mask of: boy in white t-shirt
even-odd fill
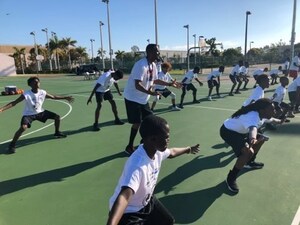
[[[199,80],[197,75],[199,74],[200,70],[200,69],[197,65],[194,69],[187,72],[181,83],[182,83],[182,91],[180,103],[178,107],[182,109],[184,108],[183,105],[184,98],[186,94],[186,91],[192,90],[193,99],[193,103],[199,103],[201,102],[196,99],[197,90],[193,84],[192,85],[192,80],[194,79],[198,82],[200,86],[203,86],[203,83]]]
[[[239,75],[241,79],[241,80],[245,82],[242,90],[247,90],[247,85],[249,82],[248,76],[249,68],[249,63],[247,62],[245,62],[243,66],[240,67],[239,71]]]
[[[292,60],[289,70],[289,76],[293,78],[294,81],[297,78],[300,66],[300,51]]]
[[[218,70],[215,70],[210,73],[207,77],[208,86],[209,90],[208,95],[208,100],[211,101],[212,101],[212,99],[211,94],[214,87],[216,87],[216,93],[219,98],[221,97],[219,92],[220,84],[220,77],[224,71],[224,66],[220,66]]]
[[[272,97],[272,100],[274,104],[276,113],[274,117],[280,119],[284,119],[287,115],[287,117],[294,118],[295,116],[293,115],[292,108],[291,106],[283,101],[285,97],[287,91],[286,88],[287,87],[289,83],[289,79],[285,76],[284,77],[280,77],[280,86],[277,87]]]
[[[268,75],[264,74],[262,75],[261,75],[257,78],[257,82],[258,86],[253,90],[250,96],[243,104],[244,107],[256,101],[261,98],[264,98],[264,89],[269,87],[269,80]]]
[[[114,85],[117,91],[120,96],[122,95],[120,91],[118,86],[117,81],[123,78],[123,72],[120,70],[113,71],[109,70],[100,76],[96,82],[96,84],[93,89],[87,102],[87,105],[92,102],[92,98],[95,93],[97,105],[95,112],[93,128],[94,131],[99,131],[100,129],[98,123],[100,115],[100,111],[102,107],[102,102],[107,100],[111,104],[111,108],[115,118],[114,123],[117,125],[123,125],[124,123],[119,118],[116,104],[113,98],[113,96],[110,90],[111,86]]]
[[[234,96],[233,92],[235,87],[236,87],[237,83],[238,85],[238,86],[235,92],[235,94],[241,94],[241,91],[240,93],[239,89],[242,83],[242,81],[239,75],[239,71],[241,66],[243,66],[243,62],[244,61],[240,60],[237,65],[236,65],[233,67],[229,76],[230,79],[233,84],[229,93],[229,96]]]
[[[25,106],[23,111],[23,115],[21,121],[21,125],[14,135],[13,139],[9,145],[7,154],[15,153],[16,149],[16,143],[22,134],[26,129],[31,127],[31,123],[36,120],[45,123],[49,119],[54,120],[55,131],[54,136],[57,138],[64,138],[68,136],[59,131],[60,125],[60,116],[53,112],[43,109],[42,106],[46,98],[49,98],[55,100],[66,100],[73,103],[74,99],[72,96],[60,96],[52,95],[48,93],[44,90],[40,89],[40,79],[37,77],[30,77],[27,81],[28,86],[32,89],[26,91],[15,100],[0,108],[0,113],[12,107],[25,100]]]
[[[166,98],[169,96],[171,97],[172,107],[172,111],[180,111],[180,108],[177,107],[175,103],[176,95],[175,93],[170,91],[165,85],[156,85],[155,84],[154,89],[156,92],[160,93],[160,95],[154,96],[154,100],[152,104],[151,109],[153,111],[158,100],[161,99],[161,95],[162,96]],[[162,80],[166,82],[170,82],[174,81],[174,80],[169,73],[170,70],[171,72],[172,67],[170,63],[166,62],[165,62],[161,64],[161,69],[162,71],[158,73],[158,79]]]
[[[165,207],[153,194],[161,167],[162,161],[168,158],[173,158],[185,154],[195,154],[199,152],[199,144],[190,147],[176,148],[168,149],[169,139],[169,126],[166,120],[160,117],[149,115],[142,122],[139,131],[144,143],[140,145],[128,159],[125,164],[122,174],[116,187],[113,195],[109,201],[109,207],[110,211],[106,225],[129,224],[140,224],[163,225],[173,225],[175,221],[173,217]]]
[[[255,83],[253,87],[254,88],[256,88],[257,83],[257,79],[260,75],[265,74],[266,74],[267,71],[268,73],[268,68],[267,67],[263,69],[258,69],[253,72],[253,77],[255,81]]]
[[[282,69],[283,74],[286,76],[288,76],[290,64],[290,59],[288,56],[283,64]]]
[[[293,80],[293,82],[289,85],[287,91],[288,89],[289,101],[290,99],[292,109],[294,113],[299,113],[300,99],[300,77],[297,77],[297,78]]]
[[[282,66],[279,66],[278,69],[274,69],[270,70],[269,74],[271,78],[271,85],[278,84],[277,79],[282,72]]]

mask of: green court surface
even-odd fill
[[[12,155],[5,154],[9,142],[19,125],[23,107],[23,103],[0,114],[0,225],[97,225],[106,223],[108,212],[108,201],[113,192],[127,157],[123,151],[129,139],[130,124],[119,126],[113,124],[113,117],[109,103],[105,102],[101,112],[101,129],[98,133],[92,131],[95,106],[95,98],[92,104],[87,106],[86,102],[95,81],[85,81],[79,76],[41,77],[41,88],[47,90],[50,94],[65,95],[72,95],[76,98],[73,104],[60,101],[45,100],[44,108],[56,112],[62,116],[61,130],[69,136],[65,139],[57,139],[53,138],[54,128],[50,120],[46,124],[34,122],[17,144],[17,153]],[[178,112],[170,112],[171,99],[163,99],[158,102],[155,113],[168,121],[170,125],[170,147],[186,146],[201,143],[201,152],[197,155],[187,155],[164,162],[156,189],[156,195],[174,215],[177,224],[218,225],[291,225],[294,219],[294,225],[299,223],[300,187],[299,173],[300,169],[300,152],[299,148],[300,120],[299,114],[290,122],[279,126],[277,130],[265,132],[271,138],[263,147],[256,160],[266,163],[262,170],[244,170],[238,179],[240,194],[234,195],[228,191],[224,181],[228,172],[234,164],[235,158],[230,148],[225,145],[219,135],[219,129],[224,120],[237,110],[252,91],[253,79],[249,85],[250,89],[232,97],[226,96],[231,85],[227,79],[223,79],[221,88],[224,98],[215,98],[213,102],[206,100],[208,90],[206,82],[202,88],[195,84],[198,89],[197,97],[201,100],[201,104],[191,104],[192,99],[191,92],[186,93],[185,108]],[[26,83],[27,77],[9,77],[0,79],[1,92],[6,85],[15,85],[19,88],[27,89]],[[112,88],[121,119],[127,123],[123,97],[118,95]],[[1,107],[18,96],[0,96]],[[271,96],[275,87],[271,85],[265,96]],[[179,101],[181,91],[173,89]],[[119,83],[122,90],[127,77]],[[200,76],[200,80],[206,81],[206,76]],[[141,139],[137,135],[136,144]],[[177,80],[183,78],[178,76]]]

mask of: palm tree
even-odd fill
[[[25,65],[26,67],[26,62],[24,59],[25,55],[25,48],[22,48],[20,49],[16,47],[13,47],[13,48],[15,51],[13,55],[11,56],[14,57],[16,64],[17,68],[21,67],[22,72],[24,75],[24,61],[25,61]]]
[[[88,55],[86,51],[86,48],[84,47],[78,46],[80,47],[75,48],[75,50],[76,54],[75,52],[76,57],[80,62],[81,65],[83,63],[82,59],[84,59],[88,58]]]
[[[122,66],[120,67],[123,67],[123,60],[125,53],[125,51],[121,51],[119,50],[115,52],[116,58],[118,61],[121,61],[121,64],[120,62],[118,63]]]
[[[63,38],[61,41],[61,47],[65,52],[66,53],[68,54],[69,67],[70,71],[72,69],[71,62],[70,47],[70,46],[75,47],[75,44],[78,42],[75,40],[70,39],[72,38]]]
[[[50,40],[49,43],[50,52],[54,52],[55,54],[55,59],[54,57],[55,64],[55,68],[56,70],[60,70],[59,59],[58,55],[59,47],[59,40],[55,34]]]

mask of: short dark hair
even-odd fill
[[[267,74],[262,74],[263,75],[259,75],[257,78],[257,83],[260,84],[264,81],[269,81],[269,78]]]
[[[121,79],[123,78],[123,71],[119,70],[117,70],[114,72],[120,80]]]
[[[32,81],[36,80],[40,81],[40,79],[36,76],[32,76],[34,77],[30,77],[27,81],[28,86],[30,86],[32,82]]]
[[[143,139],[144,139],[151,136],[159,135],[165,132],[166,132],[166,125],[168,124],[166,120],[160,117],[153,115],[149,115],[143,119],[142,123],[141,123],[139,131],[142,138]]]
[[[157,49],[157,45],[155,44],[148,44],[146,48],[146,52],[147,56],[149,52],[150,53],[152,51]]]

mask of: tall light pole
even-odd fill
[[[50,49],[49,42],[48,33],[48,29],[46,28],[41,30],[46,33],[47,45],[48,57],[49,63],[50,71],[52,71],[52,63]]]
[[[93,43],[95,40],[94,39],[90,39],[91,45],[91,53],[92,55],[91,62],[94,63],[94,59],[93,48]]]
[[[292,25],[291,40],[291,59],[293,59],[294,55],[294,45],[296,33],[295,30],[296,16],[297,0],[294,0],[293,9],[293,14]]]
[[[189,70],[189,25],[188,24],[183,26],[183,27],[187,29],[187,70]]]
[[[34,39],[34,45],[36,58],[37,66],[37,74],[40,70],[41,66],[40,67],[40,62],[37,57],[38,55],[38,51],[37,47],[36,40],[35,32],[34,31],[29,33],[31,34],[29,35],[32,35]]]
[[[194,40],[194,66],[196,66],[196,34],[193,34]]]
[[[102,65],[104,71],[105,68],[105,64],[103,50],[103,46],[102,31],[102,26],[105,24],[101,21],[99,21],[100,29],[100,37],[101,47],[100,51],[101,49],[101,53]]]
[[[245,41],[244,54],[244,58],[246,62],[247,56],[246,58],[247,50],[247,40],[248,26],[248,16],[252,14],[251,13],[250,11],[246,11],[246,19],[245,34]]]
[[[157,20],[157,0],[154,0],[154,9],[155,13],[154,11],[155,15],[155,42],[157,46],[158,44],[158,35]]]
[[[103,0],[101,1],[107,4],[107,15],[108,27],[109,43],[109,50],[111,69],[113,69],[113,58],[112,60],[113,51],[111,47],[111,40],[110,25],[109,9],[109,0]]]
[[[57,55],[57,51],[55,46],[55,58],[54,56],[55,69],[58,70]],[[54,42],[55,40],[56,42],[55,38],[57,37],[55,32],[51,31],[51,36]]]

